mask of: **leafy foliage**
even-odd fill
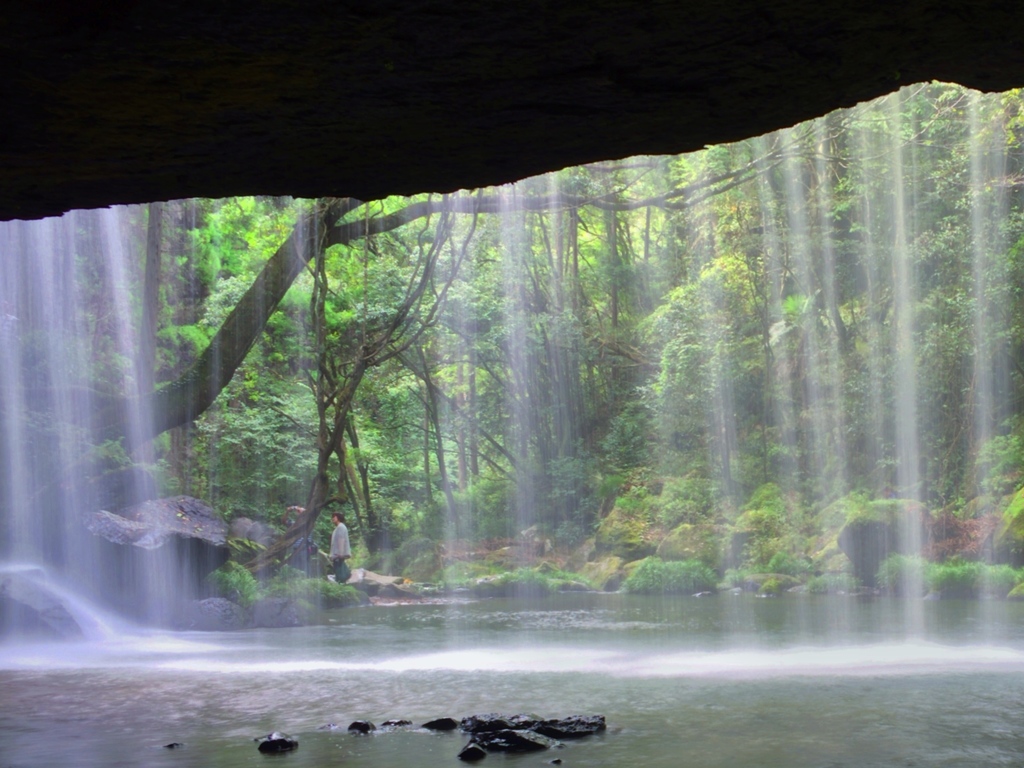
[[[630,574],[623,585],[623,590],[630,593],[647,594],[689,594],[714,589],[717,579],[714,571],[699,561],[680,561],[666,562],[656,557],[648,557],[641,561]]]

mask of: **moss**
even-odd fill
[[[660,542],[656,552],[657,556],[666,561],[697,560],[714,569],[720,568],[721,557],[718,533],[714,526],[708,524],[698,525],[684,523],[677,526]]]
[[[624,562],[622,558],[611,555],[585,564],[581,571],[581,575],[598,589],[606,592],[618,590],[622,583]]]
[[[478,580],[472,587],[474,593],[482,597],[543,597],[549,595],[557,589],[556,584],[543,574],[534,569],[522,568],[517,570]]]
[[[1024,601],[1024,583],[1019,584],[1011,590],[1007,596],[1007,599],[1013,601]]]
[[[1019,553],[1024,551],[1024,487],[1011,497],[1002,515],[1002,528],[998,537],[1001,545],[1009,547],[1013,552]]]
[[[601,522],[596,532],[595,541],[598,552],[616,555],[628,561],[638,559],[653,553],[655,548],[650,539],[650,522],[642,502],[633,497],[625,497],[619,501],[609,514]]]

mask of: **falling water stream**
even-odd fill
[[[466,738],[416,728],[429,719],[486,712],[606,715],[606,733],[568,743],[555,754],[487,758],[526,766],[561,758],[565,765],[814,768],[1018,766],[1024,761],[1024,603],[795,595],[770,600],[730,592],[699,598],[585,593],[538,600],[462,600],[326,611],[313,627],[221,633],[170,632],[112,617],[95,605],[117,589],[77,520],[108,501],[91,480],[96,463],[112,460],[92,421],[108,394],[137,395],[138,301],[129,264],[138,264],[139,208],[120,208],[0,226],[0,488],[2,558],[34,568],[44,562],[48,580],[88,629],[83,639],[58,643],[14,638],[0,646],[0,768],[39,766],[248,766],[265,762],[252,739],[276,730],[298,738],[300,749],[282,758],[293,766],[431,766],[453,764]],[[772,283],[764,289],[770,338],[778,367],[803,369],[805,424],[793,396],[764,403],[779,427],[785,491],[797,491],[800,440],[834,497],[847,493],[854,462],[893,469],[873,490],[921,502],[921,424],[935,404],[921,404],[922,372],[915,368],[914,192],[903,185],[915,157],[899,139],[918,128],[905,124],[898,93],[876,113],[889,127],[846,136],[864,163],[849,174],[865,191],[850,204],[861,230],[856,240],[867,304],[891,291],[889,323],[864,315],[865,440],[848,445],[848,414],[834,410],[842,366],[838,335],[818,341],[813,305],[838,312],[833,285],[841,256],[828,214],[832,192],[825,149],[834,138],[824,119],[813,127],[818,165],[784,158],[774,188],[764,176],[753,185],[765,223],[756,239]],[[502,251],[513,426],[506,442],[526,467],[530,434],[524,403],[532,396],[522,363],[527,339],[521,259],[528,248],[514,186],[503,189]],[[972,187],[972,296],[987,297],[998,280],[990,257],[1003,249],[998,223],[1008,204],[996,181],[1006,170],[1005,136],[995,133],[973,147],[964,172]],[[973,428],[981,440],[997,429],[1009,373],[988,347],[1002,308],[979,300],[972,331],[976,342]],[[714,361],[707,417],[716,486],[729,496],[735,490],[739,430],[727,359]],[[699,272],[715,258],[711,207],[695,205],[681,231]],[[161,598],[182,586],[158,572],[137,575],[157,619]],[[360,737],[345,732],[349,721],[406,718],[414,725]],[[536,490],[520,482],[515,507],[521,529],[538,519]],[[724,349],[729,329],[707,314],[703,333]],[[759,150],[793,141],[793,129],[753,143]],[[920,553],[919,526],[910,525],[902,536],[907,551]],[[148,414],[130,413],[127,430],[138,432]],[[820,295],[810,288],[818,268],[829,285]],[[91,371],[91,358],[101,352],[110,369]],[[778,340],[800,332],[809,340],[798,347]],[[569,385],[553,399],[567,408],[573,397]],[[709,307],[719,302],[718,285],[708,280]],[[890,415],[876,407],[889,393],[896,407]],[[809,167],[821,178],[813,190],[806,181]],[[975,100],[969,118],[980,133]],[[544,185],[555,197],[555,176]]]

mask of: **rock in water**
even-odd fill
[[[478,745],[488,752],[520,753],[546,750],[552,747],[560,746],[558,741],[528,730],[498,730],[478,733],[473,735],[471,743]]]
[[[458,754],[458,759],[465,761],[477,761],[485,758],[487,754],[485,750],[477,744],[470,740]]]
[[[358,720],[352,722],[348,727],[348,731],[356,734],[365,735],[376,730],[376,726],[372,722],[366,721]]]
[[[450,731],[459,728],[459,723],[452,718],[447,717],[432,720],[425,723],[420,727],[428,730],[443,731]]]
[[[564,739],[579,738],[597,733],[606,729],[605,717],[601,715],[588,716],[576,715],[564,718],[551,720],[544,720],[532,729],[537,733],[555,739]]]
[[[267,754],[274,754],[291,751],[298,748],[298,741],[282,733],[274,732],[263,738],[259,741],[258,751]]]
[[[543,720],[535,715],[519,714],[510,716],[493,713],[468,716],[462,719],[459,726],[464,732],[472,734],[503,730],[531,730]]]

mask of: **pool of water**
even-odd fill
[[[344,731],[351,720],[409,719],[416,725],[436,717],[495,712],[542,715],[604,714],[609,730],[552,752],[514,757],[491,755],[486,762],[540,765],[559,757],[566,766],[651,766],[801,768],[884,766],[1021,766],[1024,760],[1024,604],[956,601],[919,603],[801,596],[767,600],[746,595],[661,599],[583,593],[535,601],[506,600],[350,609],[326,613],[320,627],[229,633],[166,633],[124,630],[85,643],[0,645],[0,766],[246,766],[281,760],[292,766],[453,766],[466,737],[411,728],[361,737]],[[289,733],[301,742],[298,751],[277,758],[258,754],[254,738],[275,730]]]

